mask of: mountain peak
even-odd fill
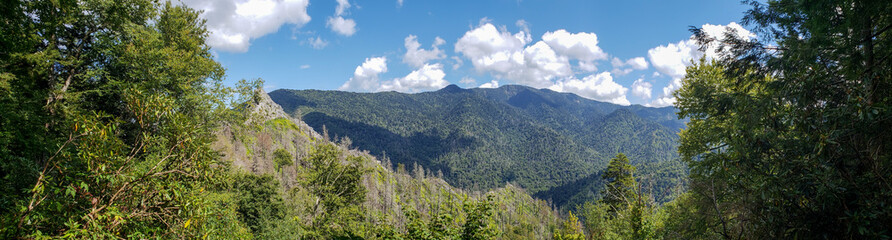
[[[249,108],[253,117],[248,119],[248,121],[256,120],[262,122],[272,119],[281,118],[287,118],[288,116],[284,111],[280,105],[275,103],[265,91],[261,88],[254,91],[253,102],[253,106]]]
[[[451,84],[447,86],[437,91],[437,92],[450,93],[456,93],[468,91],[466,89],[462,89],[462,88],[454,84]]]

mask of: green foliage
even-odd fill
[[[732,39],[723,41],[734,54],[717,62],[702,62],[688,69],[682,88],[677,92],[679,116],[691,118],[688,129],[682,132],[680,151],[691,168],[691,207],[680,208],[680,214],[691,214],[694,224],[704,224],[723,238],[808,239],[889,239],[892,222],[892,185],[888,184],[892,171],[892,107],[892,67],[888,57],[892,52],[892,1],[821,1],[779,0],[765,2],[747,1],[753,7],[744,19],[762,37],[754,41]],[[695,31],[704,44],[715,43],[699,31]],[[700,228],[694,228],[693,233],[705,232]]]
[[[585,237],[578,219],[571,211],[568,215],[567,220],[563,222],[561,228],[554,233],[553,239],[558,240],[584,240]]]
[[[281,148],[277,149],[273,152],[273,162],[275,163],[276,169],[279,169],[286,166],[291,166],[294,164],[293,160],[293,156],[287,150]]]
[[[237,176],[233,184],[232,191],[238,194],[237,207],[237,211],[241,221],[247,225],[255,234],[266,231],[267,223],[274,220],[283,219],[285,216],[285,207],[283,200],[278,192],[278,183],[269,175],[264,175],[245,174]]]
[[[660,237],[667,239],[717,239],[723,237],[718,234],[719,229],[715,229],[717,220],[713,217],[703,216],[699,210],[692,193],[689,192],[681,195],[672,201],[663,205],[660,209],[660,213],[664,223],[664,227],[657,230]]]
[[[216,207],[211,194],[203,189],[218,183],[225,166],[209,145],[216,139],[212,134],[227,108],[220,97],[230,91],[221,87],[224,70],[214,59],[205,41],[207,33],[197,11],[165,2],[135,0],[124,1],[89,0],[85,1],[7,1],[3,3],[0,64],[0,169],[4,179],[0,183],[0,238],[40,238],[44,237],[93,238],[131,237],[136,238],[189,238],[215,231],[215,226],[237,235],[239,224],[221,222],[233,220],[229,209]]]
[[[466,221],[462,227],[460,238],[465,240],[472,239],[492,239],[499,235],[499,232],[495,225],[495,223],[492,218],[494,203],[491,195],[486,199],[479,202],[465,202],[464,207],[464,211],[468,214]]]
[[[506,182],[517,184],[542,199],[551,199],[557,206],[564,206],[579,194],[597,193],[600,188],[596,175],[616,152],[627,152],[634,160],[633,164],[656,164],[676,159],[676,132],[684,122],[676,119],[674,108],[649,108],[638,106],[622,106],[594,101],[574,95],[511,85],[495,89],[461,89],[455,86],[449,86],[439,91],[415,94],[404,94],[392,92],[365,94],[334,91],[306,91],[278,90],[270,93],[271,98],[287,112],[301,115],[302,120],[316,129],[325,129],[333,136],[349,136],[355,146],[381,158],[388,157],[395,165],[412,166],[416,163],[433,172],[441,171],[449,183],[466,189],[483,190],[504,186]],[[644,186],[659,190],[659,199],[668,199],[674,186],[659,186],[653,184]],[[670,176],[647,173],[653,182],[665,184],[679,184],[670,180],[655,179]],[[594,186],[586,190],[581,186]]]
[[[472,201],[466,201],[461,212],[455,213],[466,216],[464,222],[460,224],[456,222],[453,214],[446,212],[442,212],[433,217],[428,221],[423,220],[417,210],[409,210],[405,213],[408,221],[406,233],[404,237],[407,239],[419,240],[434,239],[442,240],[451,239],[494,239],[499,236],[500,232],[492,217],[494,204],[492,195],[488,195],[487,198],[478,202]],[[389,233],[385,230],[381,235]],[[395,238],[400,238],[397,234]]]
[[[629,164],[629,159],[623,153],[619,153],[615,158],[611,159],[609,164],[602,177],[606,182],[605,188],[603,189],[601,201],[608,205],[612,211],[616,211],[620,209],[626,208],[628,204],[638,198],[638,194],[636,192],[638,185],[634,177],[635,167]]]
[[[419,217],[433,238],[493,239],[505,228],[524,238],[540,238],[556,217],[544,202],[536,200],[521,190],[510,186],[494,192],[487,200],[472,197],[438,179],[426,178],[421,167],[415,169],[416,177],[394,173],[377,165],[372,157],[319,139],[310,129],[284,118],[255,122],[254,107],[263,103],[262,80],[241,80],[235,90],[221,86],[225,70],[214,60],[205,41],[207,33],[197,11],[167,2],[133,0],[127,1],[90,0],[82,1],[4,1],[0,7],[0,148],[0,238],[181,239],[265,239],[400,238],[406,234],[405,218],[400,209],[421,208]],[[295,164],[301,166],[274,174],[271,169]],[[252,166],[246,174],[229,166]]]
[[[648,239],[663,238],[667,236],[665,224],[667,214],[662,209],[654,208],[655,204],[647,195],[636,191],[640,188],[634,175],[635,168],[629,164],[629,159],[621,153],[612,159],[607,170],[602,177],[607,181],[605,189],[599,201],[588,201],[581,205],[577,206],[577,211],[583,219],[582,224],[588,232],[590,239]],[[576,236],[572,231],[565,229],[574,229],[566,226],[569,222],[576,222],[575,217],[571,212],[564,228],[555,234],[556,239],[561,238],[565,239]]]
[[[360,181],[365,170],[361,165],[363,158],[358,156],[347,156],[342,164],[342,152],[333,144],[319,144],[308,159],[310,165],[308,174],[303,183],[318,199],[311,212],[321,212],[313,221],[314,228],[318,229],[323,236],[342,236],[359,233],[351,232],[347,223],[358,220],[362,213],[359,204],[365,200],[366,190]]]

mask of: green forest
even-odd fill
[[[438,91],[413,94],[390,92],[376,93],[306,90],[277,90],[268,95],[288,113],[294,114],[315,129],[323,129],[330,135],[350,138],[353,145],[376,156],[389,158],[393,164],[420,165],[434,172],[441,172],[444,179],[457,187],[476,190],[498,187],[510,182],[528,190],[539,198],[549,200],[561,207],[574,205],[596,196],[603,184],[598,176],[610,158],[620,151],[629,155],[635,164],[645,166],[641,174],[650,176],[644,185],[664,203],[685,186],[678,178],[686,174],[676,152],[677,133],[685,123],[678,119],[674,108],[648,108],[640,106],[623,106],[590,100],[575,95],[516,85],[509,85],[494,89],[463,89],[452,85]]]
[[[892,1],[775,0],[742,2],[750,8],[741,22],[759,36],[752,40],[738,39],[729,31],[724,39],[715,39],[698,28],[690,28],[701,47],[718,46],[726,56],[695,61],[687,70],[673,108],[625,107],[583,99],[575,95],[519,86],[490,89],[462,89],[455,86],[420,94],[279,90],[266,95],[263,80],[242,80],[234,86],[225,85],[226,70],[215,58],[208,41],[208,29],[199,12],[176,2],[141,0],[0,1],[0,239],[892,239],[892,108]]]

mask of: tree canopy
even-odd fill
[[[213,58],[205,42],[207,32],[196,11],[167,2],[90,0],[86,1],[3,1],[0,55],[0,164],[3,180],[0,185],[0,225],[16,227],[3,229],[3,235],[48,236],[128,236],[132,237],[189,235],[217,209],[207,207],[204,188],[212,186],[218,173],[219,156],[209,147],[215,139],[210,131],[216,126],[223,99],[217,98],[224,91],[219,85],[225,71]]]
[[[719,41],[700,33],[699,40],[704,44],[723,44],[730,54],[713,62],[702,61],[689,69],[682,88],[677,92],[679,116],[691,118],[688,129],[682,131],[680,151],[691,167],[692,191],[702,213],[710,218],[723,238],[830,238],[837,239],[866,238],[877,239],[890,237],[888,226],[892,226],[892,158],[892,112],[890,108],[892,85],[892,69],[889,58],[892,54],[892,1],[828,1],[777,0],[765,3],[747,1],[752,7],[743,22],[751,25],[760,38],[752,41],[742,39]]]

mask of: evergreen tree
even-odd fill
[[[635,167],[630,164],[628,159],[623,153],[619,153],[617,156],[611,159],[602,177],[607,182],[602,192],[602,201],[610,207],[610,211],[614,212],[618,210],[627,208],[631,203],[637,199],[636,189],[637,185],[634,175]]]
[[[732,54],[716,63],[703,62],[689,69],[682,88],[677,92],[679,116],[691,118],[687,131],[682,131],[680,151],[691,168],[693,201],[704,219],[724,238],[884,239],[890,237],[889,227],[892,223],[892,134],[892,66],[892,2],[863,0],[835,1],[776,0],[767,2],[747,1],[753,7],[744,19],[762,37],[753,41],[727,38],[719,42],[696,30],[701,43],[725,46]]]
[[[556,240],[582,240],[586,238],[581,228],[578,218],[571,212],[569,212],[567,219],[564,223],[563,221],[561,228],[555,231],[553,238]]]

